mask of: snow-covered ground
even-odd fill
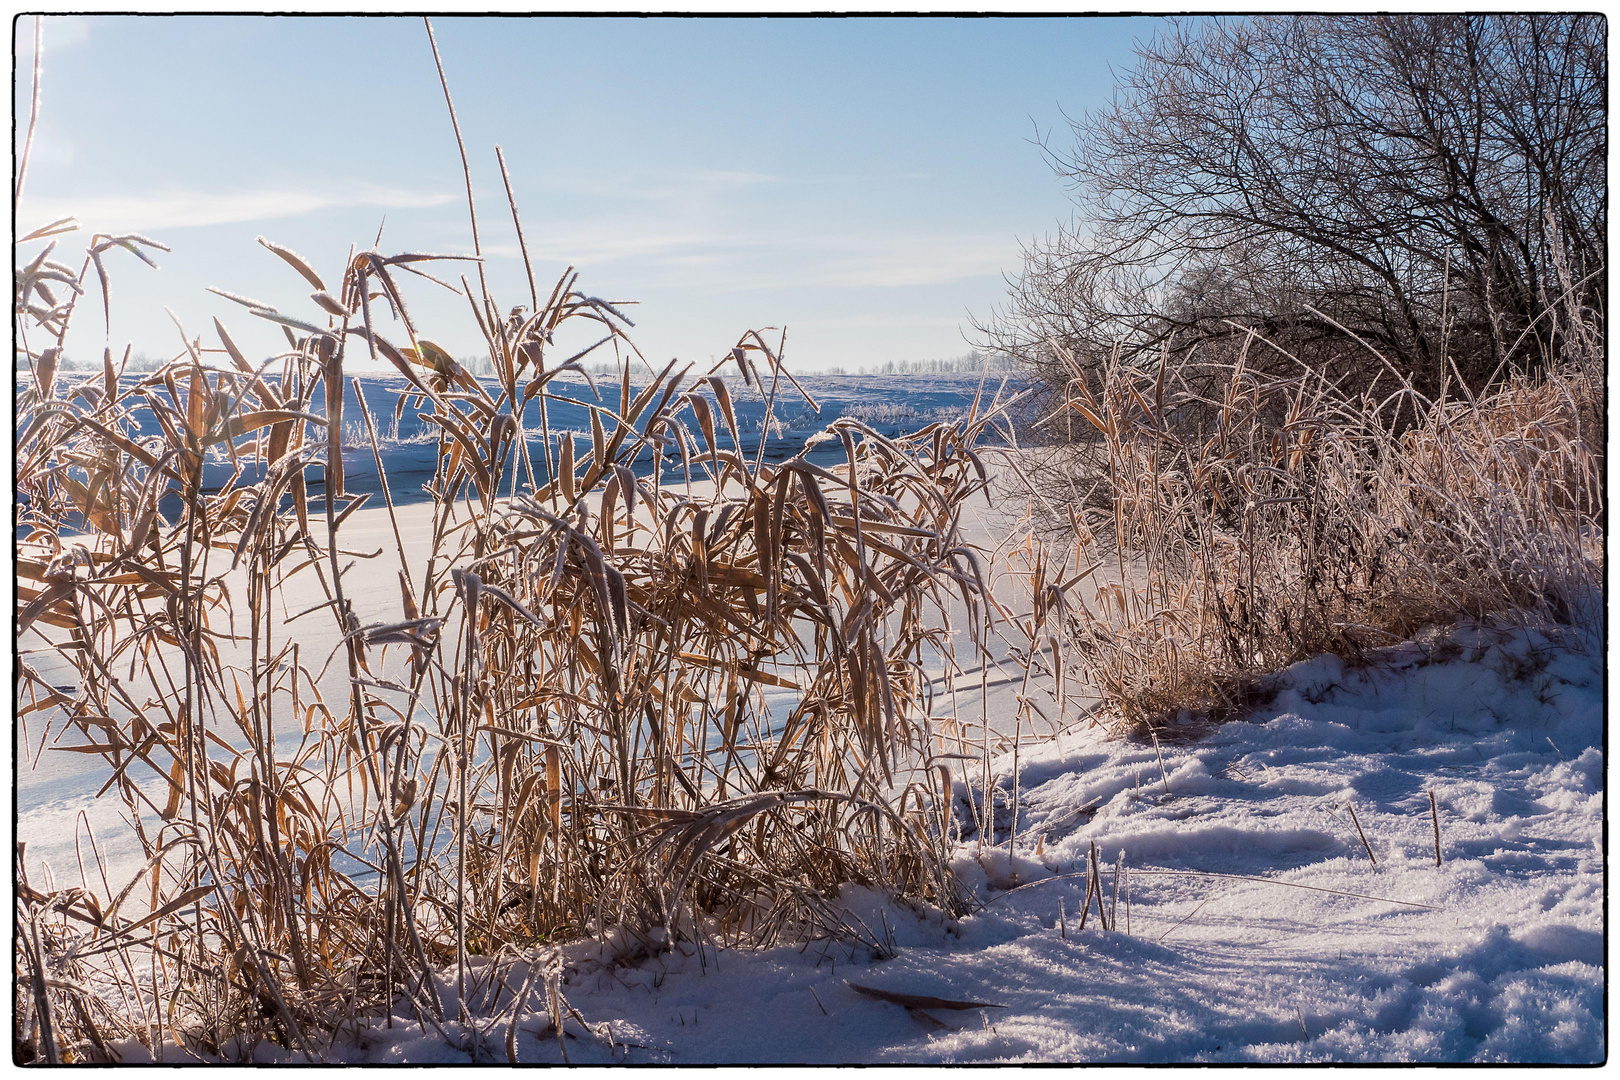
[[[600,944],[580,942],[562,952],[562,995],[599,1034],[568,1018],[559,1044],[541,988],[519,1014],[512,1043],[519,1061],[714,1063],[1479,1061],[1592,1063],[1605,1059],[1603,642],[1593,639],[1553,641],[1538,632],[1464,630],[1393,648],[1359,669],[1327,656],[1279,674],[1272,707],[1193,739],[1141,744],[1083,728],[1020,751],[1016,855],[1008,856],[1005,813],[994,838],[965,837],[955,863],[977,909],[956,920],[849,889],[843,899],[895,952],[886,960],[859,946],[820,944],[749,953],[680,947],[661,956],[617,963]],[[448,1023],[444,1035],[399,1017],[329,1047],[329,1060],[386,1063],[507,1059],[508,993],[501,995],[476,1052],[465,1027]],[[1114,929],[1102,930],[1095,905],[1081,929],[1085,859],[1096,843],[1108,907],[1114,909],[1115,861],[1125,855]],[[909,1009],[881,991],[996,1007]],[[1429,792],[1437,804],[1442,864],[1436,867]],[[1012,762],[997,762],[1003,787]]]
[[[749,953],[678,946],[672,953],[626,961],[588,940],[545,959],[561,965],[563,997],[613,1045],[570,1018],[561,1043],[550,1033],[543,979],[519,1014],[512,1041],[518,1061],[685,1063],[737,1062],[1246,1061],[1601,1061],[1605,1056],[1603,641],[1469,629],[1393,648],[1358,669],[1326,656],[1278,675],[1272,706],[1243,721],[1155,744],[1121,740],[1082,725],[1035,742],[1026,723],[1017,760],[1018,820],[1008,856],[1013,756],[997,759],[997,832],[974,836],[968,789],[959,785],[962,837],[955,865],[974,909],[956,920],[851,889],[842,899],[895,953],[883,960],[864,947],[821,943]],[[116,800],[94,798],[106,769],[86,756],[39,749],[43,718],[35,717],[16,781],[17,839],[29,842],[28,861],[68,885],[78,874],[81,817],[92,824],[114,879],[123,880],[142,860],[119,826]],[[494,1001],[483,1037],[450,1022],[441,1034],[401,1015],[324,1049],[329,1061],[416,1063],[506,1057],[511,991]],[[391,528],[381,510],[366,508],[345,525],[346,544],[389,553],[358,571],[361,622],[398,619]],[[1094,905],[1081,926],[1090,846],[1096,844],[1109,907],[1123,851],[1116,927],[1103,930]],[[819,388],[824,414],[860,415],[885,404],[873,382]],[[1018,509],[999,493],[968,506],[971,538],[990,547]],[[1016,668],[993,675],[986,719],[994,733],[1013,735]],[[421,566],[428,505],[401,507],[408,558]],[[882,992],[998,1006],[993,1008],[906,1008]],[[336,643],[330,631],[299,623],[306,650],[323,655]],[[977,677],[950,711],[976,725]],[[1443,863],[1436,868],[1429,792],[1437,805]],[[414,442],[390,448],[390,473]],[[309,606],[294,588],[289,611]],[[1015,580],[1001,599],[1019,605]]]

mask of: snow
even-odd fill
[[[1017,759],[1018,820],[1011,830],[1013,755],[996,757],[995,835],[973,835],[972,791],[959,781],[957,872],[975,909],[958,919],[850,888],[839,899],[893,950],[820,942],[749,953],[679,944],[661,956],[616,955],[592,939],[537,959],[560,965],[563,997],[614,1044],[568,1019],[562,1045],[550,1034],[544,979],[520,1013],[514,1040],[518,1061],[654,1063],[797,1063],[1470,1061],[1591,1063],[1606,1057],[1604,895],[1604,642],[1594,635],[1472,628],[1434,634],[1352,663],[1323,656],[1276,675],[1270,705],[1243,721],[1161,735],[1161,744],[1114,738],[1082,721],[1054,738],[1033,739],[1026,719]],[[83,755],[51,752],[17,770],[17,839],[28,842],[28,862],[66,885],[77,881],[82,813],[93,827],[116,888],[143,860],[119,821],[121,801],[94,797],[107,767]],[[450,978],[439,987],[450,1018],[441,1033],[412,1019],[408,1005],[322,1050],[329,1061],[371,1063],[505,1061],[511,997],[528,972],[519,961],[476,1038],[457,1021]],[[355,594],[362,623],[399,618],[392,530],[380,509],[366,508],[344,525],[347,545],[385,552]],[[915,397],[915,382],[818,380],[823,414],[914,422],[882,413],[892,399]],[[1108,901],[1123,852],[1118,929],[1101,930],[1095,907],[1080,928],[1091,844],[1096,844]],[[994,676],[985,719],[996,734],[1012,737],[1019,685]],[[997,1005],[1001,1008],[909,1010],[849,986]],[[425,559],[427,504],[399,508],[412,567]],[[416,446],[406,431],[385,447],[391,475],[407,475]],[[967,524],[985,544],[1006,524],[976,499]],[[337,639],[311,620],[298,624],[306,652],[325,656]],[[977,723],[977,678],[960,683],[960,719]],[[289,611],[316,603],[311,580],[290,585]],[[959,408],[978,381],[939,381]],[[1429,792],[1438,807],[1443,863],[1435,867]],[[334,670],[323,689],[341,694],[343,674]],[[254,1055],[269,1061],[286,1052],[265,1044]],[[30,720],[30,758],[44,733]],[[128,1043],[127,1061],[150,1053]],[[26,655],[54,675],[46,655]]]
[[[1603,642],[1594,636],[1474,628],[1433,635],[1351,663],[1323,656],[1274,676],[1272,705],[1245,719],[1156,747],[1083,726],[1020,749],[1018,829],[1009,855],[1006,812],[997,796],[997,835],[974,837],[963,786],[956,868],[977,909],[959,919],[850,887],[839,898],[888,948],[822,942],[749,953],[679,944],[661,955],[616,955],[596,941],[578,942],[544,958],[560,967],[562,996],[608,1040],[567,1019],[562,1046],[549,1026],[544,979],[518,1017],[514,1046],[521,1062],[633,1063],[1303,1062],[1438,1061],[1595,1063],[1606,1058],[1603,801]],[[344,1035],[325,1052],[333,1062],[410,1063],[506,1060],[509,1002],[527,969],[518,962],[478,1041],[454,1021],[440,1034],[398,1012],[392,1023]],[[1079,928],[1091,844],[1101,856],[1103,893],[1113,904],[1115,859],[1124,858],[1116,929],[1101,929],[1095,906]],[[1000,1007],[919,1010],[857,992],[851,985]],[[1438,808],[1442,863],[1436,867],[1429,792]],[[1009,785],[1009,754],[994,762],[1000,788]],[[454,1018],[449,981],[439,987]]]
[[[811,376],[798,380],[815,402],[814,406],[784,380],[778,385],[767,425],[767,397],[734,376],[725,379],[746,458],[754,459],[764,438],[764,460],[778,462],[803,448],[808,437],[840,419],[856,420],[891,438],[936,422],[953,422],[966,414],[981,388],[986,406],[1000,393],[1004,399],[1017,390],[1000,375],[944,373],[926,376],[887,375]],[[402,376],[368,375],[363,382],[396,505],[426,500],[423,486],[437,467],[440,430],[412,409],[395,415],[394,402],[409,388]],[[619,377],[595,377],[594,384],[571,372],[548,383],[548,417],[543,427],[538,400],[530,402],[524,413],[525,432],[536,461],[544,454],[542,430],[549,430],[553,441],[566,432],[588,449],[591,429],[587,405],[599,400],[611,407],[617,404]],[[348,492],[380,494],[374,454],[352,387],[347,389],[343,457]],[[809,455],[808,461],[825,466],[843,461],[843,452],[836,440]],[[221,452],[209,472],[213,483],[223,483],[237,463]],[[665,461],[666,482],[682,471],[679,455],[671,448]],[[638,475],[648,475],[652,468],[650,456],[633,463]],[[639,392],[647,383],[643,372],[632,371],[633,392]],[[728,426],[721,424],[716,434],[723,448],[731,445]],[[143,436],[156,433],[156,421],[146,416]],[[702,385],[697,390],[713,404],[714,390]],[[485,381],[491,396],[500,396],[499,388]]]

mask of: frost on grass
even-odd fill
[[[840,898],[894,953],[832,943],[718,954],[689,946],[622,964],[588,941],[561,953],[563,995],[596,1030],[565,1017],[560,1041],[541,1000],[516,1025],[517,1060],[592,1062],[1151,1062],[1450,1061],[1591,1063],[1604,1059],[1602,642],[1554,640],[1535,632],[1456,632],[1388,650],[1359,668],[1326,656],[1281,672],[1271,708],[1198,739],[1163,746],[1163,773],[1154,746],[1079,730],[1025,753],[1016,851],[964,841],[953,866],[973,891],[977,910],[959,920],[850,888]],[[360,1062],[467,1061],[470,1054],[402,1016],[338,1040],[329,1057]],[[1100,930],[1096,907],[1081,930],[1085,860],[1095,842],[1116,930]],[[851,990],[850,983],[894,993],[1001,1005],[1001,1009],[912,1009]],[[1428,792],[1438,803],[1442,862],[1436,867]],[[1115,908],[1113,868],[1122,849],[1127,870]],[[493,1055],[504,1058],[505,1022],[496,1028]]]

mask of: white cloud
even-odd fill
[[[673,281],[731,290],[821,286],[871,288],[926,286],[996,275],[1019,264],[1019,247],[1014,236],[990,233],[862,234],[807,235],[799,233],[647,226],[637,221],[620,220],[529,225],[530,257],[539,262],[568,262],[584,267],[631,263],[641,270],[661,271]],[[486,245],[485,253],[497,257],[519,258],[515,243]]]
[[[931,233],[903,235],[840,237],[816,243],[821,259],[812,259],[808,277],[816,284],[879,288],[935,285],[977,277],[998,275],[1017,259],[1017,242],[1010,236],[985,233],[947,234]]]
[[[18,219],[26,226],[46,222],[73,215],[89,228],[102,232],[145,231],[248,222],[266,219],[295,217],[322,210],[344,207],[377,207],[385,209],[426,208],[454,201],[454,195],[365,186],[348,191],[272,190],[233,193],[173,192],[148,194],[71,197],[25,195]]]
[[[879,177],[835,174],[783,176],[751,171],[714,168],[611,175],[580,170],[545,180],[548,196],[524,217],[525,234],[534,264],[570,263],[596,277],[603,269],[620,278],[627,267],[641,284],[732,291],[789,288],[897,289],[936,286],[973,279],[997,278],[1023,261],[1017,239],[1008,232],[879,219],[863,231],[861,219],[873,217],[855,194],[836,206],[832,197],[782,194],[790,186],[872,185]],[[587,193],[594,198],[573,215],[555,213],[559,189]],[[483,250],[495,258],[518,258],[518,246],[504,237]],[[884,187],[902,177],[884,176]]]
[[[699,169],[635,175],[590,172],[575,170],[548,177],[546,183],[548,187],[560,191],[618,200],[693,203],[728,197],[741,190],[785,182],[784,177],[753,171],[717,169]]]
[[[593,265],[632,262],[645,266],[704,264],[722,264],[740,257],[746,252],[770,248],[776,243],[772,238],[686,229],[661,229],[627,221],[601,221],[585,223],[544,223],[525,227],[531,259]],[[521,258],[521,251],[515,243],[485,244],[485,253],[500,257]]]
[[[697,170],[691,174],[692,181],[700,185],[721,189],[731,189],[780,182],[781,178],[774,175],[750,171],[713,169]]]
[[[817,318],[814,323],[816,329],[906,329],[910,330],[931,329],[957,329],[963,326],[965,319],[962,315],[933,315],[925,313],[914,313],[901,312],[891,315],[866,315],[847,318]]]

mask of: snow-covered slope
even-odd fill
[[[1604,1059],[1603,645],[1595,640],[1555,642],[1538,633],[1473,630],[1397,647],[1358,668],[1327,656],[1280,674],[1272,708],[1189,741],[1153,745],[1110,739],[1094,728],[1021,750],[1017,854],[969,835],[956,862],[980,909],[956,921],[850,889],[842,899],[895,948],[888,960],[859,947],[816,944],[755,953],[679,950],[626,966],[588,942],[563,953],[563,996],[616,1045],[566,1019],[563,1045],[547,1029],[545,994],[537,991],[516,1026],[517,1060],[582,1062],[1433,1061],[1597,1062]],[[399,1019],[333,1045],[330,1059],[374,1062],[467,1061],[438,1034]],[[1085,859],[1095,842],[1111,909],[1116,859],[1125,852],[1115,930],[1101,930],[1095,905],[1081,930]],[[851,986],[1001,1007],[912,1009]],[[506,1059],[506,1019],[489,1025],[482,1056]],[[1429,791],[1437,804],[1443,864],[1436,866]]]

